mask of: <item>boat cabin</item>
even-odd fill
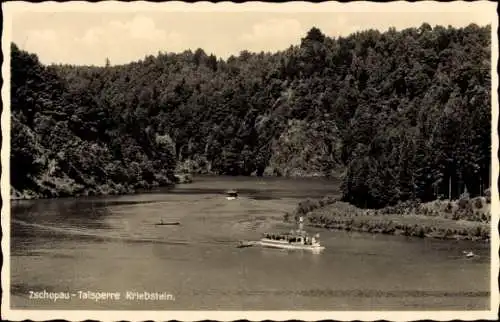
[[[312,245],[316,243],[316,239],[315,237],[311,237],[303,234],[272,234],[266,233],[263,238],[274,241],[287,242],[293,244]]]

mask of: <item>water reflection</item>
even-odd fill
[[[76,199],[68,199],[66,200],[58,200],[18,201],[13,203],[11,209],[11,217],[16,221],[24,221],[29,223],[33,222],[51,224],[61,224],[83,228],[105,229],[110,227],[104,223],[103,219],[110,214],[110,209],[106,203],[90,201],[84,201]]]

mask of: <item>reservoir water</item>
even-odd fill
[[[13,309],[65,309],[246,310],[489,310],[490,260],[489,245],[483,242],[449,241],[309,229],[313,233],[320,232],[322,242],[326,248],[321,254],[261,248],[236,248],[238,240],[256,240],[266,231],[287,231],[295,227],[282,221],[285,212],[292,211],[300,200],[339,193],[339,183],[318,179],[197,177],[194,183],[137,195],[12,202],[11,223],[11,305]],[[96,301],[73,296],[68,300],[30,299],[30,292],[121,292],[120,300]],[[131,300],[124,297],[126,291],[170,294],[168,300]],[[227,188],[240,191],[240,199],[230,201],[225,199],[224,192]],[[160,220],[181,222],[179,226],[155,226]],[[468,259],[461,253],[471,250],[480,256]]]

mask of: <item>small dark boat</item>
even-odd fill
[[[238,245],[237,244],[237,248],[243,248],[250,247],[258,245],[258,242],[256,241],[240,241]]]
[[[154,224],[158,226],[167,225],[180,225],[180,222],[163,222],[163,220],[160,220],[160,221],[161,222]]]

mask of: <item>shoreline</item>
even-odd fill
[[[154,188],[169,187],[173,187],[178,184],[189,184],[193,182],[192,175],[190,174],[174,174],[175,182],[170,182],[166,184],[159,184],[151,185],[148,187],[143,187],[135,188],[131,186],[125,186],[122,184],[114,184],[113,187],[106,185],[102,185],[78,190],[78,192],[70,193],[67,191],[59,191],[55,190],[56,195],[49,196],[39,192],[35,192],[31,190],[27,190],[19,191],[11,187],[10,201],[48,200],[53,199],[91,197],[119,196],[128,195],[136,195],[136,194],[152,192]]]
[[[411,237],[440,239],[445,240],[462,240],[483,241],[488,242],[490,239],[491,223],[488,221],[477,221],[462,219],[453,219],[446,213],[435,213],[429,215],[410,213],[403,214],[391,213],[381,213],[370,210],[360,210],[351,205],[340,202],[331,204],[304,214],[305,222],[306,226],[332,230],[348,231]]]
[[[21,191],[15,190],[14,194],[12,193],[13,189],[11,186],[10,201],[37,200],[68,198],[90,197],[105,196],[109,196],[132,195],[151,192],[153,189],[163,187],[171,187],[180,184],[188,184],[193,183],[193,177],[196,175],[189,173],[177,173],[174,175],[175,181],[168,184],[158,185],[152,185],[148,188],[141,187],[141,188],[126,187],[120,184],[115,184],[123,187],[123,189],[103,189],[104,185],[92,188],[88,188],[83,191],[80,191],[76,193],[62,193],[59,195],[49,196],[29,190]],[[297,178],[325,179],[332,178],[332,176],[320,175],[313,173],[307,173],[302,175],[291,175],[287,176],[269,175],[264,175],[259,177],[266,178],[288,178],[292,179]],[[211,176],[209,177],[228,176],[209,173],[200,173],[199,176]],[[235,177],[243,177],[254,178],[260,176],[254,175],[239,175]]]
[[[324,229],[330,231],[356,232],[359,233],[368,233],[374,235],[379,234],[392,236],[396,236],[415,237],[423,239],[433,239],[451,241],[457,241],[464,240],[476,242],[489,242],[491,238],[487,237],[486,238],[468,235],[455,234],[449,235],[445,232],[430,234],[426,234],[422,235],[409,233],[409,234],[404,230],[386,231],[378,229],[367,229],[352,227],[347,228],[347,227],[341,225],[339,226],[324,224],[308,224],[305,226],[316,228]]]

